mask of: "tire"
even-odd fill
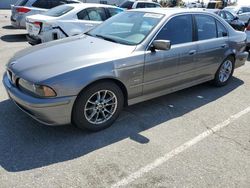
[[[213,84],[218,87],[225,86],[229,82],[232,77],[234,70],[235,65],[235,61],[233,57],[231,56],[229,56],[229,57],[225,59],[218,69],[215,75],[215,77],[213,81]]]
[[[112,124],[118,117],[123,107],[124,103],[124,96],[120,87],[113,82],[107,81],[103,82],[99,82],[88,87],[81,92],[77,98],[73,107],[72,116],[72,123],[81,129],[87,129],[91,131],[98,131],[106,128],[112,125]]]

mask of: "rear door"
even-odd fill
[[[194,14],[194,18],[195,16],[197,39],[197,45],[198,49],[197,54],[197,60],[195,63],[195,68],[197,73],[199,77],[213,77],[220,64],[224,60],[226,51],[229,49],[227,31],[224,25],[219,21],[213,17],[209,15]]]
[[[95,27],[107,19],[107,17],[104,8],[94,7],[92,8],[90,8],[84,9],[78,12],[75,19],[65,20],[59,21],[59,24],[61,21],[61,26],[66,33],[70,36],[80,34],[84,32],[86,32]]]

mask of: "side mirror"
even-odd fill
[[[153,41],[153,42],[151,46],[151,51],[154,52],[156,50],[163,50],[165,51],[170,49],[171,47],[171,42],[168,40],[157,40]]]

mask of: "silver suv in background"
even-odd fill
[[[127,9],[145,8],[158,8],[162,6],[158,3],[150,1],[142,1],[130,0],[128,1],[123,2],[120,6],[120,8]]]
[[[76,0],[19,0],[14,4],[16,5],[11,5],[11,25],[16,28],[26,28],[26,24],[25,20],[26,16],[34,15],[35,14],[39,14],[59,5],[73,3],[80,3],[80,1]]]

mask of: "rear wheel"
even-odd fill
[[[230,57],[226,58],[220,66],[215,75],[215,77],[213,81],[214,85],[219,87],[222,86],[226,85],[228,83],[232,76],[234,71],[234,67],[235,63],[234,64],[234,59],[231,55]]]
[[[77,98],[73,108],[72,121],[77,127],[87,129],[93,131],[98,131],[108,127],[112,125],[112,124],[117,118],[123,107],[124,101],[124,97],[122,92],[120,88],[115,83],[111,82],[100,82],[92,85],[82,92],[80,94]]]

